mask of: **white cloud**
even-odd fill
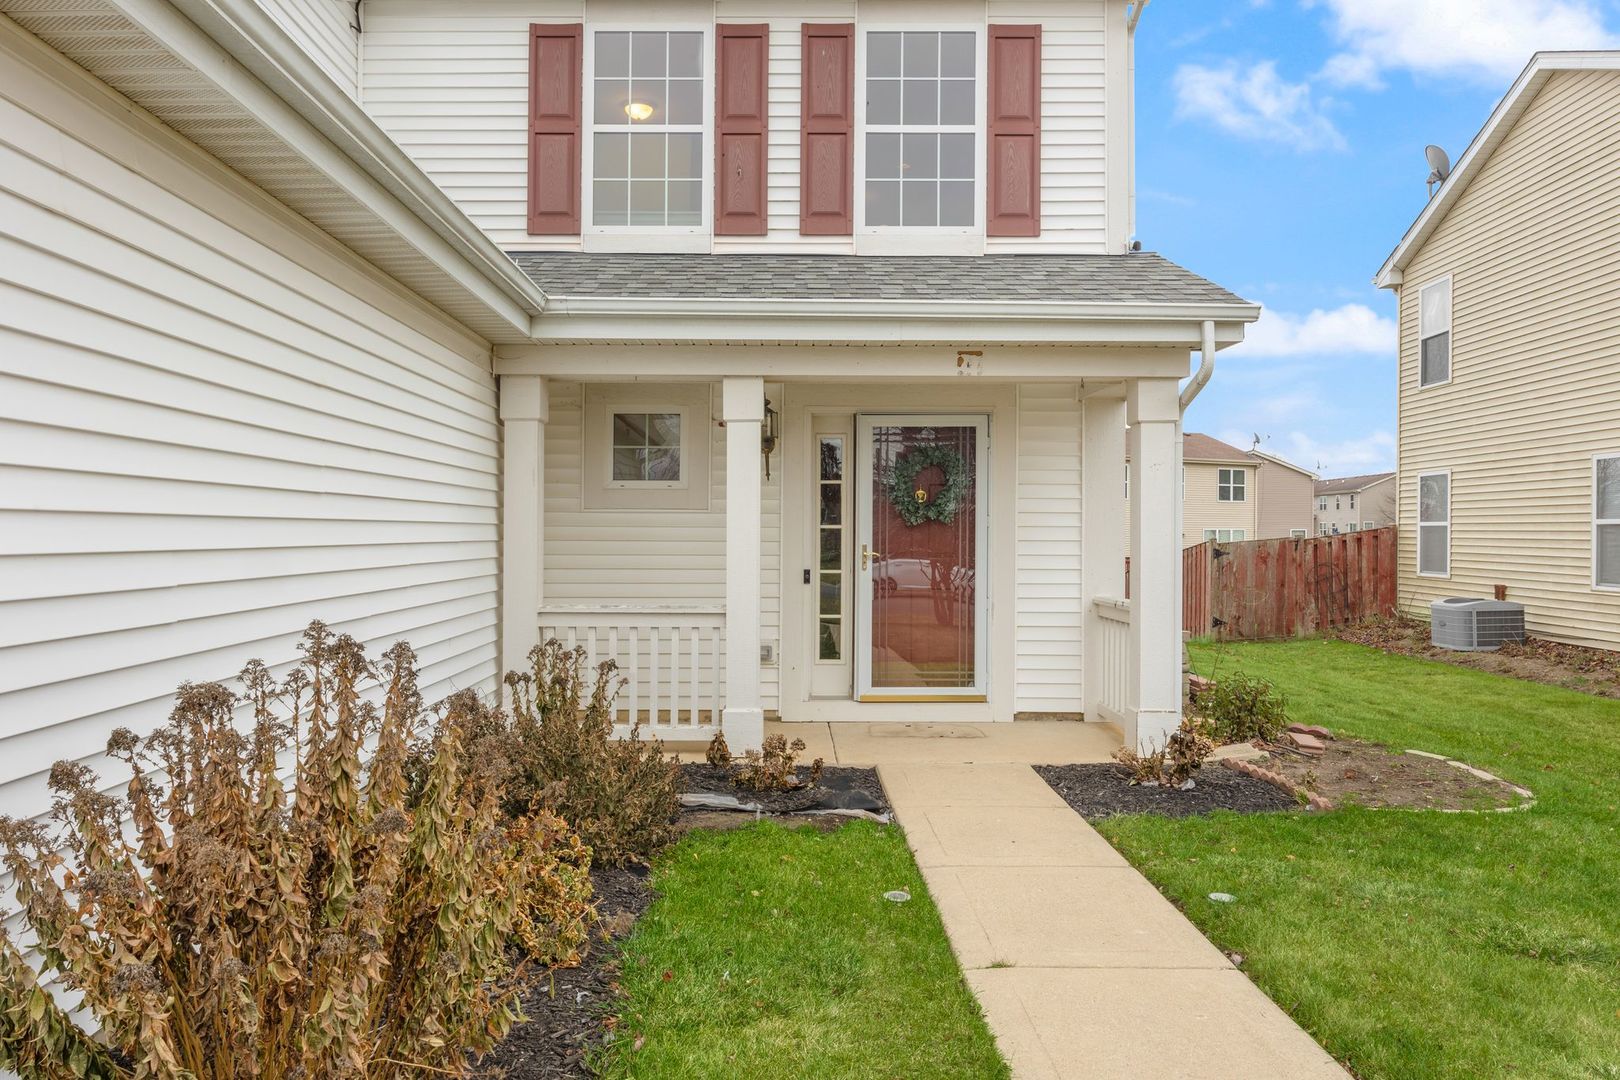
[[[1380,429],[1339,440],[1321,440],[1309,433],[1294,428],[1275,436],[1266,435],[1261,424],[1262,451],[1318,473],[1323,478],[1391,471],[1395,468],[1395,438],[1391,432]],[[1225,427],[1216,436],[1223,441],[1245,449],[1253,444],[1254,425],[1243,427]]]
[[[1329,10],[1333,32],[1343,51],[1329,60],[1320,77],[1336,86],[1376,87],[1381,71],[1403,68],[1420,74],[1497,81],[1517,75],[1536,50],[1613,48],[1620,44],[1620,36],[1609,30],[1600,5],[1590,0],[1308,0],[1308,4]]]
[[[1186,63],[1177,70],[1174,77],[1178,117],[1209,120],[1222,129],[1245,138],[1282,143],[1300,151],[1346,148],[1345,139],[1317,101],[1308,83],[1291,83],[1279,76],[1273,61],[1264,61],[1245,68],[1233,63],[1218,68]]]
[[[1233,357],[1380,355],[1394,356],[1396,350],[1397,330],[1394,320],[1380,315],[1364,304],[1350,303],[1329,310],[1317,309],[1302,316],[1265,308],[1259,320],[1247,330],[1244,342],[1229,351]]]

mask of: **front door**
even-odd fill
[[[987,597],[977,569],[987,548],[984,509],[988,417],[973,415],[862,415],[857,418],[855,445],[855,530],[852,575],[856,617],[855,654],[856,696],[860,701],[984,701],[987,693]]]

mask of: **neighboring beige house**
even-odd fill
[[[1183,485],[1182,542],[1185,547],[1211,540],[1226,542],[1310,536],[1315,475],[1280,458],[1257,451],[1245,451],[1207,435],[1190,432],[1183,435]],[[1130,500],[1129,468],[1127,464],[1127,507]]]
[[[1315,534],[1320,535],[1334,535],[1390,526],[1396,523],[1396,473],[1386,472],[1315,481],[1314,487],[1315,501]]]
[[[1497,587],[1527,608],[1527,625],[1535,635],[1620,649],[1620,316],[1620,52],[1537,53],[1380,271],[1375,282],[1398,292],[1400,324],[1398,475],[1401,604],[1424,617],[1432,600],[1449,596],[1490,597]]]

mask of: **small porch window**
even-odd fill
[[[616,483],[634,483],[680,481],[681,477],[681,414],[674,413],[614,412],[613,417],[613,453],[612,480]]]
[[[1594,586],[1606,589],[1620,589],[1620,454],[1597,457],[1594,462]]]
[[[1450,472],[1434,472],[1420,475],[1418,479],[1418,572],[1420,576],[1449,577],[1450,531]]]
[[[1218,470],[1218,502],[1241,502],[1246,500],[1246,479],[1245,470],[1238,468],[1223,468]]]

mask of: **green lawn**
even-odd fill
[[[1008,1075],[946,942],[940,920],[899,829],[857,822],[825,834],[807,826],[793,831],[767,822],[731,832],[693,832],[660,859],[654,882],[661,894],[625,945],[624,986],[627,993],[615,1052],[603,1063],[605,1076],[642,1080],[758,1077],[921,1080],[925,1078],[1003,1078]],[[904,888],[913,900],[898,904],[883,900],[883,892]]]
[[[1202,819],[1115,818],[1099,828],[1222,948],[1245,954],[1244,971],[1364,1080],[1475,1080],[1502,1077],[1620,1080],[1620,702],[1336,642],[1303,642],[1193,647],[1196,671],[1240,669],[1273,680],[1288,695],[1291,720],[1324,724],[1338,733],[1455,756],[1534,790],[1539,804],[1525,812],[1475,815],[1346,809],[1323,815],[1218,815]],[[1232,905],[1210,903],[1213,890],[1237,895]]]

